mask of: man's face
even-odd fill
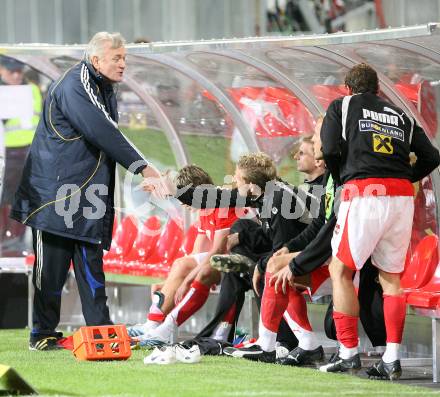
[[[310,142],[302,142],[299,148],[297,153],[295,154],[294,158],[297,162],[297,170],[301,172],[308,173],[313,172],[316,167],[315,161],[314,157],[313,146]]]
[[[248,183],[245,179],[245,171],[237,167],[236,167],[234,176],[234,180],[236,184],[238,191],[241,196],[247,196],[249,192],[252,196],[259,196],[262,192],[260,188],[256,185],[251,183]]]
[[[92,63],[95,69],[102,75],[108,79],[113,82],[121,82],[123,78],[123,74],[126,66],[125,57],[126,59],[126,52],[125,47],[115,49],[111,48],[111,42],[109,41],[104,44],[104,50],[102,56],[92,56]]]
[[[247,184],[244,178],[244,171],[237,167],[236,167],[234,176],[234,180],[236,184],[239,191],[240,193],[240,189],[244,189],[242,188]]]
[[[323,160],[322,148],[320,134],[322,123],[318,123],[315,128],[315,130],[314,134],[312,138],[314,155],[315,160]]]
[[[2,67],[0,69],[0,75],[3,82],[8,85],[19,85],[23,84],[24,75],[23,70],[22,68],[18,69],[12,70]]]

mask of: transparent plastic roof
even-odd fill
[[[170,145],[177,166],[192,160],[183,138],[187,132],[228,136],[233,130],[249,151],[260,149],[270,152],[278,162],[286,154],[280,152],[302,135],[312,133],[315,118],[324,112],[331,100],[345,93],[343,80],[348,68],[360,61],[371,63],[382,73],[383,94],[411,112],[419,119],[432,137],[436,136],[438,126],[436,120],[438,104],[435,100],[435,109],[426,109],[424,101],[417,101],[417,83],[422,85],[422,94],[429,97],[437,94],[437,86],[429,83],[438,80],[439,68],[438,60],[440,49],[437,23],[424,26],[358,33],[350,33],[292,38],[264,38],[137,45],[128,45],[128,65],[126,82],[121,88],[121,95],[128,100],[121,103],[121,117],[124,124],[124,108],[128,102],[134,107],[134,97],[144,108],[135,117],[142,118],[141,113],[154,121],[150,126],[161,128]],[[83,46],[18,45],[1,47],[2,53],[28,63],[35,71],[53,79],[57,77],[82,57]],[[286,143],[278,144],[281,137]]]

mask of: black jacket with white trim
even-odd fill
[[[432,145],[422,129],[417,124],[415,120],[397,107],[378,96],[370,93],[364,93],[336,99],[330,105],[325,116],[321,130],[322,150],[327,167],[331,172],[337,184],[347,182],[351,180],[371,178],[390,178],[407,179],[413,182],[421,179],[435,169],[440,163],[439,151]],[[411,166],[409,155],[413,151],[417,157],[415,164]]]
[[[71,68],[57,81],[52,84],[45,99],[43,110],[25,165],[21,182],[16,194],[11,217],[16,220],[37,229],[74,239],[99,244],[108,249],[110,245],[113,225],[114,211],[115,162],[119,163],[126,168],[138,173],[148,164],[142,155],[118,128],[117,104],[112,84],[102,76],[97,74],[89,63],[82,61]]]

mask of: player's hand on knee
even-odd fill
[[[286,266],[272,276],[269,280],[269,285],[274,285],[275,292],[277,293],[279,292],[285,294],[287,293],[289,287],[294,287],[294,277],[292,272],[288,266]]]

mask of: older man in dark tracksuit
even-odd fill
[[[59,322],[62,289],[72,260],[74,268],[86,325],[100,325],[111,324],[105,291],[105,279],[102,265],[103,249],[109,249],[111,241],[114,213],[115,162],[135,173],[140,173],[145,177],[159,178],[159,172],[150,165],[118,128],[118,116],[116,99],[113,84],[121,81],[125,67],[125,55],[124,40],[120,34],[100,32],[93,37],[88,46],[85,59],[74,66],[50,87],[44,103],[43,113],[37,128],[11,213],[12,218],[32,228],[35,259],[33,282],[35,288],[33,310],[33,327],[30,337],[30,350],[50,350],[58,348],[57,339],[61,336],[55,330]]]

